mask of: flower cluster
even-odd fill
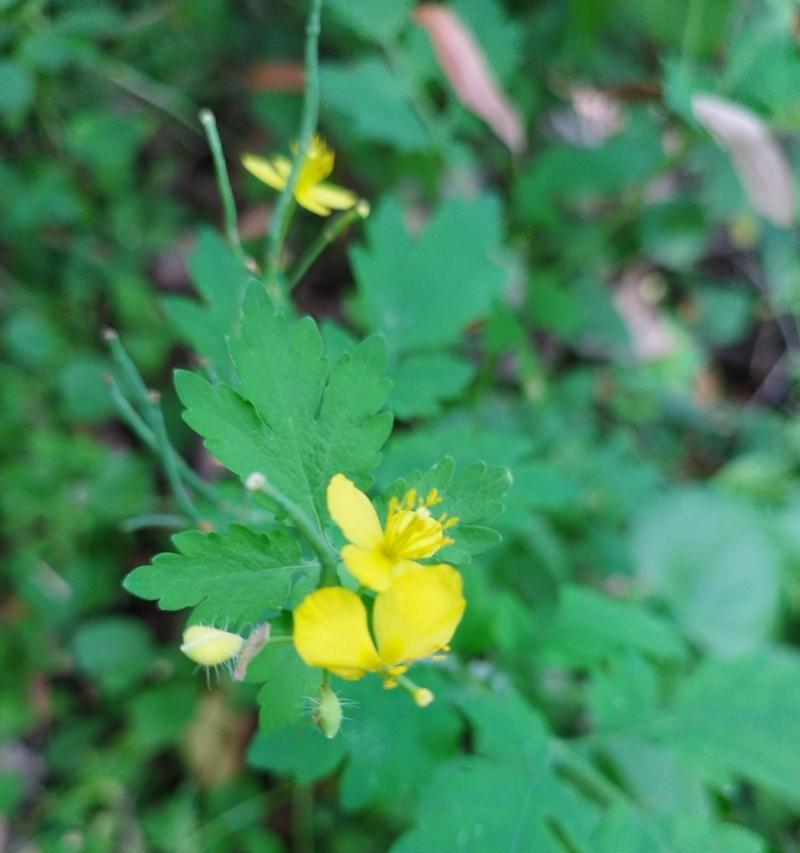
[[[420,706],[428,705],[434,698],[430,691],[416,686],[403,675],[413,662],[445,651],[466,609],[461,575],[448,564],[424,565],[417,561],[428,558],[453,541],[445,534],[458,521],[445,515],[435,518],[430,509],[441,501],[435,489],[422,498],[412,489],[402,500],[392,499],[384,526],[368,497],[342,474],[336,474],[329,483],[327,497],[329,512],[349,543],[341,549],[342,560],[362,587],[375,593],[370,621],[363,596],[343,587],[323,587],[308,595],[294,613],[294,645],[306,665],[322,668],[344,679],[355,680],[373,671],[383,678],[385,687],[405,686]]]

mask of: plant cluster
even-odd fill
[[[332,0],[266,10],[181,2],[148,8],[12,0],[1,10],[0,115],[14,156],[0,167],[0,227],[6,244],[2,380],[5,510],[1,661],[9,677],[0,690],[0,832],[44,851],[508,851],[793,851],[800,825],[799,432],[794,420],[800,308],[792,175],[795,157],[798,7],[790,0],[729,4],[720,0],[615,4],[454,0],[449,5]],[[221,233],[199,225],[220,210]],[[189,233],[189,250],[164,251]]]

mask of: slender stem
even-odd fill
[[[171,488],[185,514],[197,525],[203,521],[202,517],[190,497],[181,478],[177,463],[178,454],[170,443],[162,410],[159,404],[158,392],[151,392],[151,399],[153,403],[151,410],[152,425],[163,462],[164,469]]]
[[[336,565],[329,546],[318,529],[296,503],[287,497],[260,473],[253,473],[246,479],[246,487],[252,491],[260,491],[277,504],[295,525],[317,555],[321,565],[320,586],[333,586],[338,585],[338,575]]]
[[[112,377],[108,377],[112,401],[117,409],[118,413],[146,447],[159,456],[159,444],[153,431],[125,397],[117,382]],[[237,507],[224,500],[211,485],[201,478],[179,454],[176,458],[181,475],[188,485],[212,503],[221,509],[232,514],[241,515]]]
[[[224,226],[227,240],[241,258],[242,256],[241,239],[238,231],[236,206],[229,175],[214,114],[210,109],[202,109],[199,113],[199,119],[204,128],[213,159],[217,184],[223,207]]]
[[[325,226],[312,244],[307,249],[287,283],[287,291],[290,292],[299,282],[314,262],[328,246],[332,244],[346,229],[354,221],[365,219],[369,214],[369,204],[365,201],[361,201],[353,207],[338,216],[333,222]]]
[[[107,328],[102,335],[109,347],[113,358],[120,370],[134,397],[146,411],[151,404],[149,390],[137,368],[122,344],[116,331]]]
[[[294,195],[302,164],[306,159],[317,124],[319,111],[319,75],[318,48],[322,0],[311,0],[311,8],[306,29],[305,58],[306,81],[299,136],[288,181],[278,200],[268,233],[265,261],[265,266],[267,273],[267,285],[274,288],[280,266],[281,254]]]
[[[121,523],[120,528],[125,532],[133,532],[145,528],[158,528],[181,529],[186,526],[187,520],[185,516],[168,513],[153,513],[135,516],[125,520]]]
[[[141,375],[114,330],[107,329],[104,334],[114,360],[126,380],[135,399],[145,414],[143,419],[128,402],[112,380],[112,397],[118,409],[144,443],[158,454],[170,485],[183,511],[196,523],[202,522],[202,517],[194,505],[181,478],[190,468],[170,443],[158,394],[149,391]],[[214,496],[210,499],[219,504],[219,499],[205,483],[199,491]]]

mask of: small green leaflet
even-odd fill
[[[378,461],[380,449],[391,430],[392,418],[388,412],[379,412],[388,394],[389,382],[382,378],[385,346],[379,337],[368,338],[351,353],[345,353],[331,367],[324,355],[321,336],[313,319],[290,320],[277,312],[263,289],[254,284],[248,292],[241,338],[230,345],[240,384],[240,392],[224,384],[217,388],[198,375],[181,370],[176,376],[176,387],[186,410],[184,417],[188,424],[206,439],[206,447],[221,463],[243,478],[256,471],[264,474],[283,494],[298,505],[320,528],[327,515],[325,493],[330,478],[336,473],[343,473],[366,486]]]
[[[177,296],[165,298],[162,302],[166,314],[182,338],[200,355],[208,359],[214,370],[225,380],[233,381],[234,374],[228,349],[227,338],[236,336],[241,322],[242,306],[250,275],[230,248],[214,231],[207,229],[200,233],[196,250],[189,256],[189,269],[193,281],[204,302]]]
[[[273,735],[289,724],[298,723],[307,726],[313,725],[310,720],[310,698],[318,695],[323,676],[322,669],[307,667],[296,653],[292,642],[270,642],[251,663],[247,672],[246,682],[263,684],[256,699],[260,705],[259,730],[263,736]],[[318,731],[320,739],[325,739]]]
[[[408,489],[415,488],[423,498],[435,487],[443,500],[431,510],[436,517],[445,512],[448,517],[458,517],[458,524],[448,533],[456,542],[440,552],[436,557],[457,564],[469,562],[472,555],[479,553],[500,542],[500,535],[492,529],[479,524],[484,520],[494,518],[503,511],[502,500],[511,482],[510,472],[504,468],[491,468],[479,461],[457,472],[454,460],[448,457],[424,473],[416,473],[405,480],[396,482],[387,492],[387,500],[393,496],[400,498]]]
[[[152,564],[135,569],[124,581],[125,589],[139,597],[158,601],[161,609],[174,610],[196,606],[191,622],[210,624],[235,630],[262,621],[266,613],[285,607],[314,588],[319,571],[318,564],[303,555],[295,537],[287,532],[256,533],[243,526],[233,525],[225,534],[188,531],[173,537],[179,553],[163,553],[155,557]]]
[[[474,374],[474,368],[468,359],[447,350],[460,340],[468,325],[487,316],[493,301],[502,290],[508,275],[501,264],[502,232],[498,202],[492,195],[469,201],[456,198],[444,203],[420,235],[409,235],[400,206],[393,200],[384,201],[366,223],[367,245],[353,250],[351,257],[360,297],[356,312],[368,329],[385,334],[390,356],[389,372],[395,382],[390,405],[399,418],[429,417],[439,412],[442,402],[459,396]]]
[[[424,350],[436,350],[458,342],[467,325],[487,315],[492,302],[501,292],[507,280],[507,273],[502,264],[502,228],[498,199],[487,195],[474,200],[452,199],[443,204],[420,235],[409,235],[399,203],[390,199],[383,202],[366,222],[367,246],[353,249],[351,258],[360,296],[360,311],[369,329],[385,334],[390,356]]]

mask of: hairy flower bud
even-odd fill
[[[312,718],[327,738],[332,739],[338,733],[342,719],[342,710],[340,701],[336,693],[328,686],[323,684],[320,689],[319,697]]]

